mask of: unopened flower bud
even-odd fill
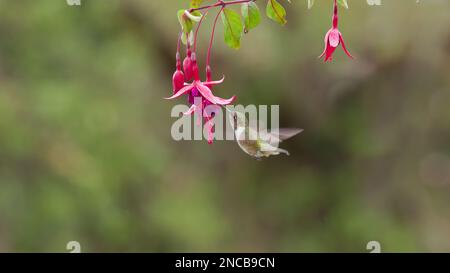
[[[194,75],[193,76],[192,57],[192,53],[190,48],[188,47],[187,51],[187,55],[183,62],[183,69],[186,79],[186,81],[188,81],[192,80]]]
[[[173,87],[173,92],[174,94],[180,90],[184,87],[184,73],[180,70],[176,70],[173,76],[173,81],[172,79]]]
[[[176,70],[173,75],[172,82],[173,86],[173,90],[174,94],[180,90],[184,87],[184,74],[181,70],[181,64],[180,55],[178,52],[176,55]]]

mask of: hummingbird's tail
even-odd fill
[[[281,154],[282,153],[288,155],[286,156],[290,156],[290,155],[289,151],[279,148],[275,151],[279,154]]]

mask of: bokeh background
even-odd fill
[[[383,251],[416,251],[431,252],[450,251],[450,8],[450,1],[442,0],[385,0],[380,7],[372,7],[362,0],[349,0],[350,10],[341,10],[341,30],[356,60],[350,61],[339,49],[333,64],[324,64],[317,59],[323,48],[323,37],[330,25],[331,1],[319,0],[309,12],[304,1],[295,0],[288,8],[288,25],[282,28],[265,17],[261,26],[244,37],[241,51],[229,50],[223,42],[221,26],[214,49],[213,62],[216,76],[227,74],[227,81],[216,90],[224,98],[237,93],[239,104],[281,105],[281,125],[305,128],[305,133],[283,144],[293,155],[257,161],[245,155],[234,142],[174,142],[171,137],[171,108],[178,102],[161,99],[170,94],[177,34],[179,29],[175,11],[188,5],[188,0],[82,0],[82,7],[69,7],[64,0],[0,0],[0,252],[66,252],[67,241],[78,240],[84,252],[366,252],[367,241],[380,241]],[[201,35],[199,51],[205,51],[211,23],[211,17]]]

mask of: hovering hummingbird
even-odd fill
[[[251,127],[244,113],[232,111],[227,108],[230,116],[230,121],[233,128],[237,143],[238,143],[241,149],[249,155],[257,159],[261,159],[264,157],[269,157],[273,155],[285,154],[290,155],[288,151],[280,148],[278,148],[280,143],[297,135],[303,131],[303,129],[294,129],[280,128],[278,134],[272,133],[266,130],[260,130]]]

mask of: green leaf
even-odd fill
[[[347,1],[348,0],[337,0],[338,3],[342,6],[348,9],[349,7]]]
[[[183,32],[182,39],[183,44],[187,44],[188,37],[192,45],[192,38],[193,40],[192,34],[193,28],[196,22],[198,22],[201,18],[202,14],[200,12],[196,11],[190,13],[186,10],[179,10],[177,16],[178,14],[178,19],[180,23]]]
[[[178,19],[182,28],[182,30],[185,32],[183,33],[188,33],[192,30],[193,26],[193,22],[185,13],[186,10],[179,10],[177,14],[178,15]]]
[[[256,3],[254,2],[248,2],[250,3],[246,3],[242,4],[242,6],[241,10],[244,20],[245,27],[245,31],[248,31],[252,29],[257,27],[260,24],[261,20],[261,16],[260,11]]]
[[[240,49],[240,43],[243,31],[243,25],[241,20],[241,16],[236,12],[230,9],[225,8],[221,14],[222,20],[224,27],[224,31],[225,43],[230,47],[234,49]]]
[[[202,18],[202,14],[200,12],[196,11],[192,12],[189,12],[187,9],[184,14],[190,19],[194,22],[200,22],[201,18]]]
[[[279,23],[284,26],[287,22],[286,17],[286,11],[284,7],[276,0],[269,0],[267,5],[266,12],[267,16],[274,21]]]

